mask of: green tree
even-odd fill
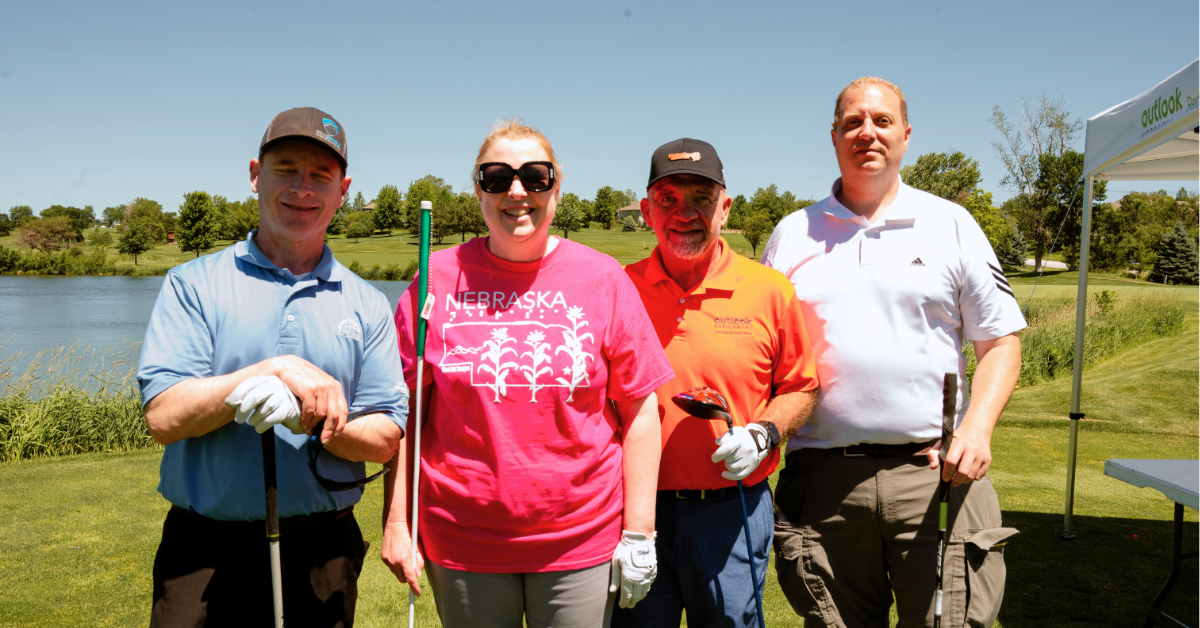
[[[65,246],[75,238],[75,234],[69,219],[64,216],[52,216],[54,217],[32,219],[26,222],[19,228],[15,241],[16,245],[47,253],[54,251]]]
[[[360,238],[370,238],[373,232],[373,225],[367,221],[359,221],[350,223],[346,230],[346,238],[353,238],[357,244]]]
[[[160,242],[164,240],[166,235],[166,230],[164,226],[164,215],[162,206],[155,201],[139,197],[130,202],[124,210],[122,224],[123,228],[135,220],[142,219],[144,223],[143,227],[149,229],[155,241]]]
[[[1008,248],[1011,235],[1012,228],[1004,217],[1003,212],[992,204],[992,194],[975,188],[970,191],[963,190],[952,200],[959,205],[967,209],[984,233],[997,256]]]
[[[346,232],[347,238],[354,238],[357,244],[358,238],[371,237],[376,228],[373,219],[372,213],[367,211],[353,212],[346,219]]]
[[[582,230],[586,225],[587,221],[583,211],[583,204],[577,195],[573,193],[567,193],[562,196],[557,204],[555,217],[551,226],[562,230],[564,238],[569,239],[569,232]]]
[[[366,204],[367,204],[361,191],[358,191],[355,196],[352,207],[352,213],[363,211]]]
[[[182,252],[195,252],[197,259],[200,253],[213,247],[219,231],[219,223],[212,197],[205,191],[195,191],[184,195],[184,203],[180,205],[176,239]]]
[[[122,222],[125,206],[117,205],[119,206],[108,207],[103,210],[101,218],[101,224],[108,228],[112,228],[121,223]]]
[[[236,241],[245,239],[248,233],[258,228],[260,218],[258,204],[258,199],[249,195],[244,201],[227,203],[224,221],[224,231],[222,239],[232,240]]]
[[[630,216],[628,216],[622,220],[622,232],[635,232],[637,229],[637,222]]]
[[[345,215],[340,209],[334,214],[325,232],[330,235],[341,235],[345,230]]]
[[[452,233],[460,233],[460,241],[465,242],[465,235],[470,232],[477,236],[487,231],[487,226],[483,219],[478,198],[472,192],[463,192],[457,195],[452,211],[444,218]]]
[[[1009,237],[1007,246],[998,256],[998,260],[1004,267],[1022,268],[1027,258],[1027,243],[1022,233],[1017,229],[1013,228]]]
[[[76,241],[82,241],[84,232],[93,226],[95,219],[94,211],[90,205],[83,209],[72,207],[66,207],[59,205],[54,205],[44,210],[40,214],[42,218],[62,217],[67,218],[76,237]]]
[[[6,213],[0,212],[0,237],[9,235],[11,231],[15,227]]]
[[[626,189],[624,192],[624,196],[626,197],[626,201],[622,206],[627,206],[636,204],[640,201],[640,196],[632,189]]]
[[[10,221],[14,224],[14,228],[22,226],[26,222],[34,218],[33,211],[31,207],[27,205],[17,205],[19,206],[14,206],[8,211]]]
[[[591,227],[591,225],[594,221],[595,209],[594,202],[590,199],[581,198],[579,202],[580,209],[585,221],[585,227]]]
[[[624,193],[615,190],[610,186],[604,186],[597,191],[594,203],[592,220],[601,223],[605,229],[611,229],[617,218],[617,210],[624,206],[625,197]]]
[[[124,233],[120,237],[118,249],[120,253],[132,256],[136,267],[138,256],[150,250],[160,241],[156,236],[156,229],[161,229],[161,227],[152,223],[147,217],[137,217],[128,223]]]
[[[759,212],[744,220],[742,226],[742,236],[751,244],[753,257],[757,258],[757,247],[762,241],[763,237],[769,234],[774,226],[771,222],[769,217],[763,212]]]
[[[729,216],[725,226],[729,229],[737,230],[741,230],[745,220],[751,216],[749,203],[744,195],[740,194],[733,198]]]
[[[945,199],[955,201],[961,194],[973,194],[982,180],[977,161],[968,157],[961,152],[956,151],[952,153],[927,153],[918,157],[914,164],[903,167],[900,171],[901,179],[909,186],[926,191]]]
[[[1187,232],[1182,221],[1176,222],[1172,230],[1166,234],[1156,248],[1156,259],[1153,270],[1149,276],[1149,281],[1190,285],[1197,285],[1200,272],[1196,241]]]
[[[428,201],[432,202],[431,221],[431,236],[439,241],[447,235],[456,232],[454,227],[457,203],[457,198],[450,185],[440,178],[432,175],[427,175],[410,183],[405,196],[405,203],[409,230],[414,235],[419,233],[420,201]]]
[[[382,186],[375,200],[375,208],[372,215],[376,228],[386,231],[389,236],[393,228],[402,228],[405,218],[405,209],[403,200],[397,187],[391,184]]]
[[[88,243],[93,246],[104,247],[111,246],[113,240],[111,233],[107,230],[93,229],[87,237]]]
[[[1062,155],[1073,148],[1085,124],[1078,117],[1073,119],[1062,98],[1051,98],[1043,94],[1038,103],[1030,103],[1023,98],[1019,122],[1020,128],[1008,119],[999,106],[995,106],[989,120],[1003,138],[1003,142],[993,140],[992,147],[1005,165],[1006,175],[1000,181],[1001,185],[1010,187],[1020,194],[1036,197],[1041,193],[1037,185],[1040,168],[1039,159],[1044,155]]]

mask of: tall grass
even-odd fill
[[[1103,361],[1125,350],[1146,342],[1182,332],[1186,313],[1184,306],[1175,295],[1161,293],[1135,294],[1120,300],[1115,292],[1106,290],[1094,294],[1087,304],[1083,360],[1085,368]],[[1074,297],[1032,299],[1025,314],[1028,327],[1020,332],[1022,363],[1018,386],[1030,386],[1071,374],[1073,368],[1076,303]],[[963,344],[968,363],[968,375],[973,376],[977,360],[970,341]]]
[[[13,374],[11,367],[22,355],[11,355],[0,362],[0,461],[103,451],[122,451],[156,446],[147,429],[141,409],[140,394],[135,375],[138,345],[100,351],[79,345],[39,352],[22,375]]]

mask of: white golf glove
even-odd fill
[[[614,553],[611,572],[610,593],[616,592],[620,587],[619,607],[624,608],[631,608],[646,596],[657,574],[657,567],[655,541],[656,533],[648,537],[643,534],[623,530],[621,540]]]
[[[278,424],[282,424],[295,434],[305,434],[300,421],[301,413],[299,404],[295,396],[277,376],[259,376],[249,378],[242,382],[224,401],[227,406],[235,408],[235,422],[240,423],[250,423],[260,435]]]
[[[770,450],[770,439],[766,429],[760,424],[752,423],[745,427],[736,426],[715,441],[720,446],[711,456],[712,463],[723,461],[728,469],[720,474],[727,480],[743,480],[752,474],[757,467],[767,456]]]

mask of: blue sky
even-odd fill
[[[590,198],[603,184],[644,191],[650,154],[657,145],[682,136],[705,138],[720,151],[731,193],[748,194],[772,182],[802,197],[822,198],[838,174],[828,134],[835,95],[858,75],[882,75],[905,89],[914,132],[905,163],[926,152],[960,150],[980,161],[984,188],[1002,200],[1012,193],[998,185],[1004,171],[989,143],[1000,137],[987,121],[993,104],[1013,115],[1024,97],[1058,95],[1083,120],[1152,86],[1198,57],[1200,9],[1195,1],[1061,3],[1041,1],[881,3],[654,2],[324,3],[288,2],[5,2],[0,53],[0,111],[6,123],[6,146],[0,153],[0,212],[12,206],[93,205],[98,210],[144,195],[175,211],[184,193],[199,189],[237,199],[250,195],[247,166],[272,115],[286,108],[309,105],[329,111],[347,128],[353,191],[372,198],[383,184],[406,185],[429,173],[464,191],[479,143],[496,119],[519,115],[548,134],[565,167],[564,189]],[[1111,190],[1179,189],[1180,182],[1116,183]]]

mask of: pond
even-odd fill
[[[0,275],[0,359],[20,353],[19,357],[8,365],[14,373],[23,373],[38,352],[78,343],[99,350],[127,347],[143,339],[153,307],[165,277],[28,276]],[[400,281],[369,281],[385,294],[393,307],[410,282]]]

